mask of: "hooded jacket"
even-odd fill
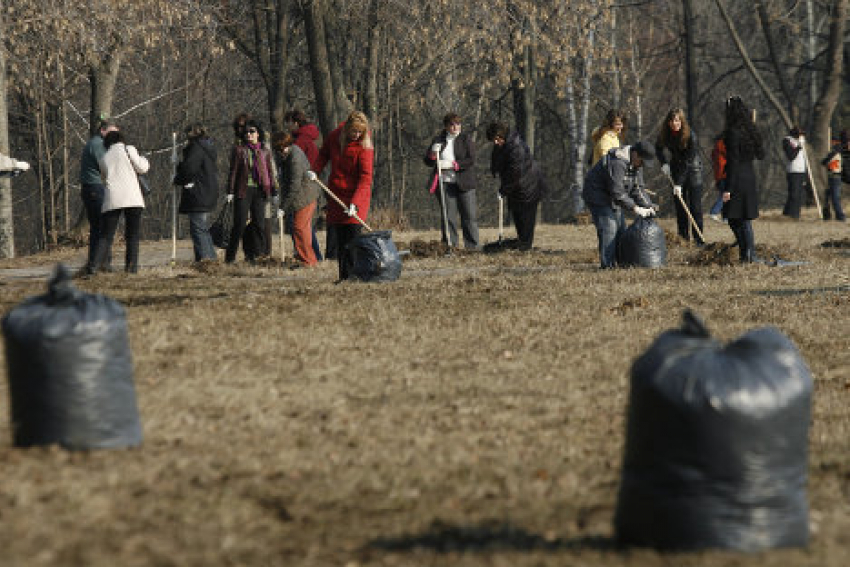
[[[316,143],[321,134],[315,124],[309,123],[301,126],[292,133],[294,138],[294,144],[298,146],[303,152],[307,158],[311,169],[313,169],[317,162],[319,151]]]
[[[630,165],[630,158],[631,146],[625,146],[610,151],[591,168],[584,180],[582,196],[586,204],[590,207],[609,207],[616,210],[622,208],[632,210],[636,204],[647,208],[653,204],[643,192]]]
[[[192,139],[183,151],[183,159],[177,167],[176,173],[173,183],[183,187],[180,200],[179,212],[183,214],[205,212],[210,212],[215,208],[219,191],[216,162],[216,150],[213,140],[208,138]],[[192,187],[185,186],[193,183]]]

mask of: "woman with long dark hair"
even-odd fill
[[[697,138],[687,121],[683,109],[674,107],[668,113],[660,130],[656,143],[657,156],[663,172],[672,181],[678,233],[681,238],[689,241],[691,232],[697,245],[703,244],[700,234],[703,228],[702,199],[702,166]],[[690,212],[699,230],[693,229],[683,203]],[[669,162],[665,154],[665,149],[670,155]]]
[[[723,139],[726,150],[726,186],[723,194],[724,206],[724,214],[739,246],[739,255],[741,263],[752,263],[755,259],[754,235],[751,221],[759,216],[758,205],[758,184],[753,165],[753,159],[764,159],[765,154],[762,137],[755,125],[749,109],[744,104],[740,97],[734,96],[727,99],[726,106]]]

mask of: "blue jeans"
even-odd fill
[[[718,194],[717,198],[715,202],[712,206],[710,210],[710,215],[717,215],[721,214],[723,205],[723,198],[722,196],[725,189],[725,179],[724,179],[717,182],[716,187]]]
[[[103,225],[101,209],[103,204],[105,188],[102,184],[83,184],[81,190],[81,197],[86,213],[87,218],[89,225],[89,243],[86,267],[87,271],[93,271],[95,267],[95,258],[98,242],[102,237],[103,229]],[[106,267],[111,266],[111,252],[106,260]]]
[[[188,213],[190,235],[193,245],[195,261],[199,261],[205,259],[210,259],[214,260],[217,258],[214,246],[209,231],[209,213],[205,212]]]
[[[623,211],[606,206],[589,206],[591,213],[593,222],[596,228],[597,234],[601,268],[614,268],[617,264],[617,245],[620,234],[625,230],[625,220]]]
[[[842,182],[840,177],[830,175],[828,181],[828,186],[826,194],[826,202],[824,206],[824,219],[826,220],[830,219],[830,203],[835,213],[836,220],[842,221],[846,218],[840,201],[841,195],[841,186]],[[849,163],[846,167],[850,167]]]

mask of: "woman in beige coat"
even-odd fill
[[[118,130],[107,133],[104,142],[106,152],[99,162],[100,171],[104,181],[105,190],[102,211],[102,238],[98,243],[92,272],[104,269],[107,258],[111,257],[111,250],[121,213],[125,218],[125,272],[136,273],[138,268],[141,217],[144,206],[144,199],[138,179],[138,174],[145,174],[149,168],[149,161],[139,154],[135,147],[125,145],[122,133]]]

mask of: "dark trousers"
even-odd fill
[[[682,198],[701,233],[703,230],[702,195],[702,184],[693,182],[689,180],[682,188]],[[690,239],[691,231],[695,240],[699,245],[704,243],[693,227],[681,202],[678,198],[674,197],[674,201],[677,220],[677,227],[679,236],[686,240]]]
[[[339,225],[331,224],[326,225],[326,242],[325,257],[327,260],[338,259],[339,245],[338,246],[337,230],[336,230]]]
[[[101,211],[103,203],[105,189],[102,184],[83,184],[81,190],[81,197],[85,210],[89,226],[89,237],[88,254],[86,268],[90,272],[94,270],[95,266],[95,257],[97,246],[102,234],[102,215]],[[111,252],[105,265],[111,265]]]
[[[751,221],[746,219],[729,219],[728,222],[730,228],[735,236],[739,249],[739,258],[742,263],[749,263],[755,260],[755,254],[754,235]]]
[[[334,225],[328,225],[335,227],[336,242],[337,246],[339,274],[339,279],[342,280],[348,279],[349,275],[348,269],[351,261],[348,246],[362,231],[362,226],[358,224],[338,224]]]
[[[259,187],[250,186],[246,188],[246,194],[244,198],[236,197],[233,202],[234,210],[234,222],[225,256],[225,262],[234,262],[242,239],[244,234],[249,214],[253,222],[255,222],[264,235],[266,222],[265,215],[265,195]],[[265,249],[265,242],[261,249]],[[246,258],[252,261],[253,258]]]
[[[99,240],[95,256],[95,270],[102,270],[108,266],[106,259],[111,256],[111,251],[120,218],[123,212],[125,223],[125,271],[129,273],[136,273],[138,269],[138,264],[142,207],[132,207],[108,211],[102,214],[102,234]]]
[[[473,190],[462,192],[456,183],[443,183],[443,189],[446,199],[445,209],[448,221],[442,218],[443,210],[440,191],[435,192],[440,203],[441,225],[442,240],[455,248],[459,245],[456,217],[460,216],[461,225],[464,241],[464,248],[471,250],[476,250],[480,248],[479,239],[479,232],[477,222],[477,205],[476,192]],[[446,236],[446,223],[448,225],[450,240]]]
[[[520,250],[529,250],[532,248],[536,223],[538,201],[528,202],[521,202],[509,199],[508,203],[517,235]]]
[[[830,204],[835,212],[835,219],[843,222],[846,218],[841,203],[841,186],[842,182],[839,176],[830,175],[828,179],[828,184],[823,212],[823,216],[825,220],[831,219]],[[849,163],[846,167],[850,167]]]
[[[782,214],[799,220],[802,204],[804,184],[806,180],[806,173],[787,173],[787,177],[788,193],[785,205]]]
[[[600,259],[600,267],[605,269],[617,267],[617,246],[620,235],[625,229],[625,218],[622,209],[615,209],[609,206],[590,206],[591,216],[597,232],[598,248]]]

